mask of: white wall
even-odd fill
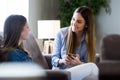
[[[31,30],[34,34],[34,36],[35,36],[41,50],[43,49],[43,41],[39,39],[37,39],[38,30],[36,29],[38,29],[37,26],[37,21],[40,20],[56,20],[57,18],[59,4],[58,6],[58,0],[29,0],[29,23]]]
[[[58,0],[29,0],[29,21],[30,27],[32,31],[35,35],[36,38],[37,36],[37,32],[38,34],[37,29],[37,21],[40,20],[51,20],[49,19],[53,20],[57,19],[58,9],[59,4],[58,6]]]
[[[100,13],[99,16],[96,17],[96,26],[97,40],[97,50],[99,53],[100,49],[100,42],[103,36],[107,34],[112,34],[113,33],[120,34],[120,0],[111,0],[110,6],[111,8],[111,15],[105,13],[105,12],[102,8]]]

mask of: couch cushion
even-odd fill
[[[99,72],[99,80],[120,80],[120,62],[118,61],[106,61],[102,62],[98,64]]]
[[[118,34],[111,34],[106,36],[105,36],[102,41],[101,51],[102,55],[101,53],[102,57],[102,60],[120,60],[120,35]]]
[[[45,70],[47,75],[47,80],[71,80],[71,73],[69,71],[63,70],[55,70],[57,71],[49,70]]]
[[[49,69],[47,62],[43,56],[37,43],[32,33],[30,31],[29,38],[23,42],[24,47],[29,51],[32,57],[33,61],[39,64],[45,69]]]

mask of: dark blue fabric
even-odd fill
[[[19,49],[12,50],[8,53],[7,60],[7,62],[33,62],[31,58],[28,56],[27,52],[24,51],[18,48]]]

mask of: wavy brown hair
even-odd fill
[[[81,6],[83,7],[78,7],[75,11],[74,13],[80,13],[84,19],[85,21],[85,26],[87,26],[87,28],[85,27],[83,32],[87,33],[86,34],[86,39],[85,37],[87,49],[88,51],[88,56],[87,54],[88,58],[88,61],[93,62],[95,62],[96,46],[95,30],[94,17],[94,16],[90,8],[89,8],[85,6]],[[66,49],[67,54],[71,53],[75,53],[76,47],[77,49],[76,42],[77,38],[75,33],[71,31],[73,30],[69,29],[68,31],[67,42],[66,47],[67,51]]]

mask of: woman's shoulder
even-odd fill
[[[8,53],[7,61],[22,61],[23,58],[27,58],[28,56],[25,52],[18,49],[13,49],[15,50],[10,50]]]
[[[68,32],[69,27],[63,27],[65,28],[61,28],[58,32],[57,34],[59,35],[66,36]]]
[[[69,28],[70,27],[64,27],[63,29],[62,27],[60,31],[63,32],[67,32]]]
[[[10,50],[8,53],[8,57],[16,57],[20,56],[20,52],[21,53],[19,50],[15,49],[14,50]]]
[[[10,55],[19,56],[27,56],[27,53],[24,51],[17,49],[13,49],[15,50],[11,50],[7,53]]]

